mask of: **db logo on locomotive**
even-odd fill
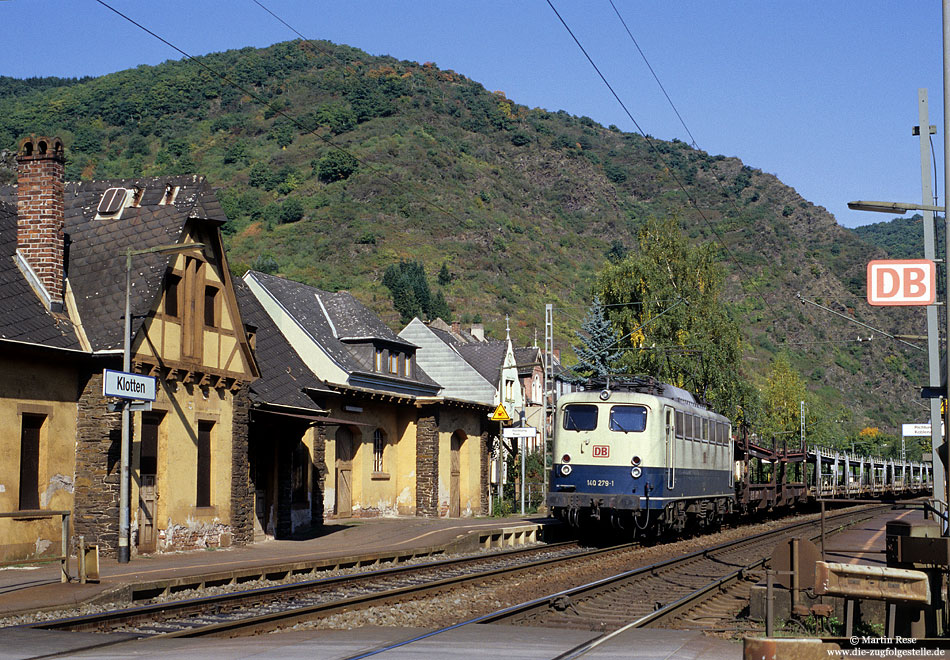
[[[595,458],[609,458],[609,445],[593,445],[593,451],[592,456]]]

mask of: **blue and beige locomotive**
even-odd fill
[[[547,503],[552,514],[576,527],[606,525],[635,536],[650,536],[693,529],[697,531],[717,526],[734,507],[733,449],[730,420],[697,402],[690,392],[647,377],[638,377],[610,383],[602,389],[563,395],[558,401],[553,432],[553,465]]]

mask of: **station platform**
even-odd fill
[[[849,528],[828,538],[824,551],[825,561],[849,564],[859,564],[882,567],[887,566],[886,553],[886,528],[888,523],[897,520],[908,522],[923,520],[923,512],[919,509],[891,510],[884,512],[862,523]]]
[[[561,524],[548,517],[511,517],[502,519],[474,518],[386,518],[339,520],[326,525],[312,538],[288,540],[263,540],[245,547],[133,556],[129,563],[121,564],[114,559],[100,559],[100,580],[96,583],[60,582],[60,563],[0,569],[0,619],[25,612],[55,610],[90,602],[130,603],[138,593],[160,593],[164,590],[199,587],[208,582],[220,582],[230,579],[250,579],[259,574],[278,580],[282,574],[315,566],[323,567],[368,565],[382,561],[439,553],[468,552],[481,548],[522,545],[552,536]],[[79,570],[74,556],[70,565],[70,574],[75,577]]]

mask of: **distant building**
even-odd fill
[[[442,394],[451,398],[474,401],[488,405],[496,405],[497,379],[493,377],[491,369],[486,375],[480,371],[461,354],[459,345],[477,342],[472,335],[453,333],[446,324],[431,323],[427,324],[415,317],[399,334],[399,337],[412,343],[417,346],[416,356],[417,362],[442,388]],[[463,339],[466,335],[471,338],[469,342]]]
[[[252,500],[247,473],[248,387],[259,375],[237,306],[219,230],[226,219],[209,185],[199,176],[188,176],[63,183],[65,152],[59,138],[29,136],[19,142],[17,186],[0,187],[0,429],[0,511],[24,513],[21,517],[0,519],[0,560],[36,557],[58,547],[59,522],[42,518],[45,511],[70,510],[73,529],[107,556],[114,554],[118,543],[120,415],[109,410],[102,383],[103,368],[122,369],[126,251],[202,242],[205,247],[178,254],[144,254],[133,258],[131,288],[133,371],[157,378],[157,398],[150,411],[133,413],[131,465],[131,542],[134,550],[146,552],[244,544],[252,539]]]

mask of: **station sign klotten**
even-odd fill
[[[105,369],[103,373],[103,396],[136,400],[155,401],[156,397],[157,381],[155,377],[138,374]]]

